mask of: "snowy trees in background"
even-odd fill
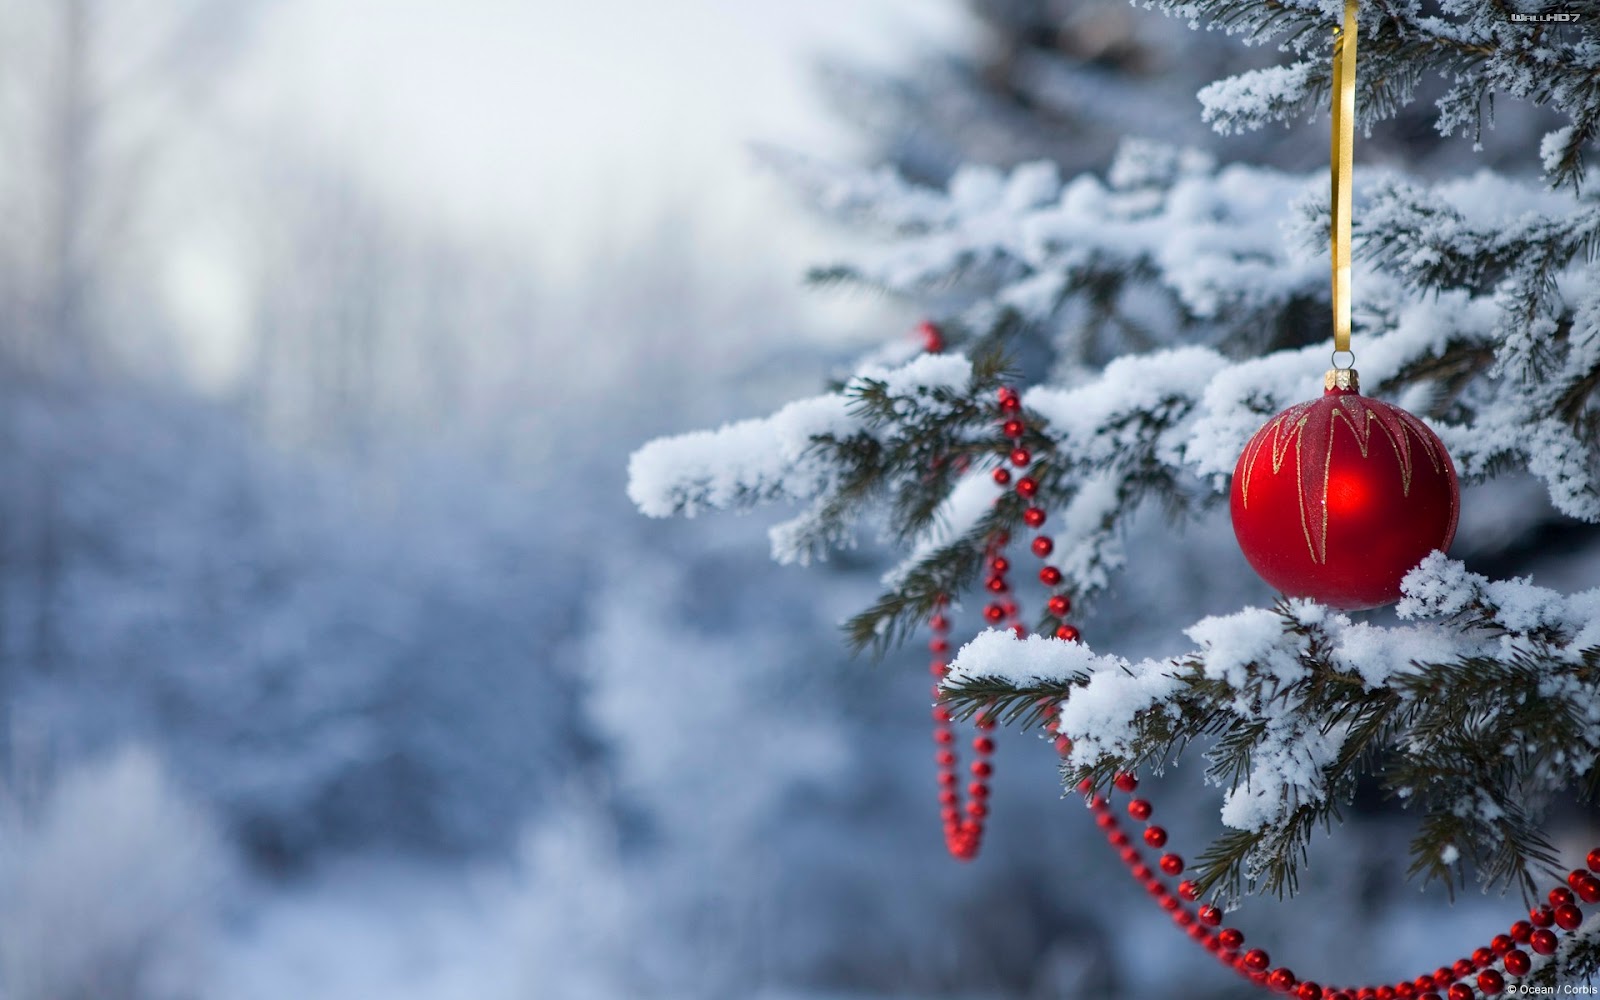
[[[144,749],[127,748],[52,775],[40,789],[12,782],[0,807],[0,988],[10,1000],[56,1000],[110,996],[139,1000],[198,1000],[205,995],[210,950],[217,942],[218,921],[234,882],[233,856],[208,812],[177,788],[155,755]]]
[[[650,443],[633,457],[630,496],[649,515],[798,502],[803,511],[770,535],[779,560],[810,561],[880,532],[909,550],[877,601],[849,622],[854,645],[884,648],[907,636],[947,595],[973,592],[996,533],[1021,533],[1024,502],[989,478],[1012,447],[997,431],[994,393],[1006,368],[1034,386],[1021,397],[1038,487],[1067,589],[1089,618],[1087,645],[990,633],[960,654],[947,693],[967,713],[998,702],[1013,722],[1035,722],[1048,702],[1077,741],[1065,777],[1106,782],[1114,771],[1168,767],[1191,740],[1224,793],[1224,833],[1200,862],[1197,879],[1231,901],[1244,891],[1292,891],[1311,834],[1364,788],[1381,788],[1421,815],[1410,853],[1420,874],[1529,891],[1559,865],[1545,821],[1553,798],[1588,795],[1600,738],[1593,726],[1594,591],[1565,596],[1520,582],[1493,583],[1441,558],[1410,578],[1403,626],[1294,605],[1272,612],[1235,609],[1269,597],[1230,548],[1217,505],[1246,437],[1277,410],[1318,393],[1327,355],[1327,176],[1229,164],[1190,151],[1130,140],[1105,171],[1063,179],[1055,163],[963,167],[930,188],[882,171],[834,170],[784,153],[767,156],[818,208],[879,237],[879,245],[813,271],[814,280],[862,286],[921,303],[959,355],[916,357],[909,347],[878,352],[833,392],[791,404],[771,417]],[[1599,378],[1592,199],[1576,197],[1600,112],[1594,29],[1514,23],[1501,6],[1446,2],[1429,14],[1416,5],[1363,5],[1359,110],[1366,125],[1408,114],[1421,87],[1436,87],[1439,140],[1423,170],[1462,163],[1489,101],[1519,109],[1511,177],[1485,172],[1434,181],[1357,165],[1357,355],[1368,389],[1427,415],[1444,440],[1497,530],[1460,548],[1570,577],[1597,564],[1593,532],[1565,534],[1560,554],[1538,541],[1551,510],[1593,523],[1600,444],[1592,395]],[[1298,124],[1326,99],[1330,4],[1154,3],[1180,19],[1286,47],[1300,62],[1246,71],[1200,90],[1203,118],[1224,133]],[[1113,653],[1152,643],[1148,624],[1131,635],[1114,626],[1159,609],[1170,632],[1156,658],[1139,664]],[[1600,961],[1593,939],[1581,936],[1561,957],[1563,976],[1589,975]],[[1521,487],[1489,482],[1516,471],[1540,481],[1549,505],[1512,501]],[[1176,553],[1151,507],[1200,524]],[[1170,660],[1190,605],[1210,602],[1188,636],[1199,648]],[[1133,94],[1120,104],[1138,128],[1147,120]],[[1329,677],[1351,682],[1322,701]],[[1198,583],[1173,593],[1171,575]],[[1138,578],[1167,573],[1164,589]]]

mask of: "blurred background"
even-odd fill
[[[0,996],[13,1000],[998,997],[1237,995],[1230,974],[1185,946],[1110,866],[1082,810],[1062,802],[1049,746],[1020,733],[1001,740],[992,837],[975,865],[949,861],[938,828],[924,663],[914,650],[877,664],[849,658],[837,624],[872,598],[892,555],[868,546],[809,570],[771,565],[760,517],[648,523],[624,496],[626,456],[647,439],[768,412],[776,401],[813,393],[863,351],[912,333],[918,305],[803,289],[803,271],[863,237],[814,224],[755,163],[749,144],[768,143],[942,183],[959,164],[1055,159],[1065,171],[1102,170],[1125,134],[1199,144],[1225,157],[1313,170],[1323,161],[1323,126],[1220,140],[1199,122],[1198,85],[1278,56],[1111,0],[678,0],[0,0]],[[1244,918],[1256,941],[1394,976],[1455,959],[1454,944],[1498,930],[1515,901],[1420,894],[1404,878],[1405,818],[1371,801],[1320,851],[1306,897]],[[1265,597],[1252,579],[1209,590],[1196,568],[1232,542],[1213,525],[1190,533],[1178,558],[1159,516],[1131,538],[1128,582],[1086,627],[1124,656],[1175,651],[1193,618]],[[1526,482],[1499,483],[1462,526],[1484,571],[1544,567],[1538,582],[1572,586],[1593,573],[1592,537],[1561,526]],[[1542,119],[1506,113],[1482,152],[1433,136],[1426,102],[1364,141],[1363,157],[1427,172],[1531,171]],[[1180,766],[1161,794],[1169,824],[1196,845],[1216,830],[1217,794]]]

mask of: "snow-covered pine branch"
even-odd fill
[[[1578,186],[1583,178],[1582,150],[1600,137],[1600,40],[1591,18],[1570,27],[1512,21],[1504,4],[1470,0],[1442,0],[1440,16],[1426,15],[1419,3],[1362,3],[1357,109],[1364,126],[1392,116],[1411,100],[1425,73],[1449,81],[1449,90],[1438,100],[1437,128],[1443,136],[1465,133],[1477,140],[1496,94],[1552,108],[1570,123],[1546,136],[1540,155],[1551,184]],[[1320,0],[1264,0],[1246,5],[1233,0],[1144,0],[1144,5],[1260,43],[1275,41],[1304,57],[1288,66],[1253,71],[1213,83],[1199,93],[1206,119],[1223,134],[1299,119],[1315,108],[1325,107],[1331,83],[1330,39],[1341,18],[1342,4]]]
[[[1454,874],[1439,859],[1444,844],[1472,845],[1480,874],[1494,882],[1521,879],[1554,856],[1534,823],[1533,805],[1592,773],[1600,748],[1600,589],[1566,596],[1521,580],[1489,581],[1436,552],[1406,578],[1400,614],[1418,623],[1386,628],[1356,621],[1300,599],[1202,620],[1186,631],[1197,649],[1174,659],[1134,661],[1094,652],[1081,643],[987,631],[960,651],[944,684],[949,698],[970,711],[1032,709],[1042,697],[1058,701],[1055,729],[1072,739],[1069,783],[1168,764],[1188,743],[1208,737],[1208,779],[1226,788],[1221,818],[1230,831],[1203,860],[1200,876],[1207,885],[1292,892],[1296,859],[1312,826],[1332,815],[1352,790],[1358,763],[1375,751],[1388,757],[1383,773],[1392,793],[1420,806],[1424,833],[1414,846],[1419,869],[1446,879]]]

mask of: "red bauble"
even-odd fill
[[[1248,442],[1237,464],[1232,484],[1231,511],[1235,534],[1248,562],[1267,582],[1289,596],[1310,598],[1342,610],[1369,609],[1399,600],[1401,578],[1433,549],[1447,550],[1456,532],[1460,492],[1453,464],[1440,439],[1415,416],[1395,406],[1360,395],[1351,372],[1331,373],[1324,396],[1289,408],[1268,421]]]

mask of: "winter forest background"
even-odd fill
[[[764,530],[782,515],[651,522],[624,493],[626,456],[646,439],[754,415],[817,389],[867,351],[909,338],[920,313],[896,300],[802,288],[803,271],[860,243],[862,234],[814,220],[751,142],[943,184],[960,165],[1054,160],[1064,173],[1104,172],[1127,137],[1202,147],[1222,159],[1310,170],[1325,158],[1325,119],[1228,138],[1210,132],[1193,94],[1206,81],[1280,57],[1112,0],[871,0],[524,3],[505,0],[0,0],[0,842],[0,996],[6,1000],[751,998],[1239,996],[1242,987],[1201,953],[1182,947],[1059,796],[1053,753],[1033,736],[1001,733],[992,837],[975,865],[950,862],[939,838],[922,655],[851,660],[837,625],[872,598],[891,555],[870,545],[808,571],[771,563]],[[1503,923],[1506,900],[1420,892],[1404,878],[1407,819],[1376,798],[1358,803],[1298,898],[1256,918],[1262,945],[1347,955],[1355,971],[1388,976]],[[1196,567],[1235,555],[1224,521],[1182,535],[1150,516],[1128,538],[1130,572],[1092,623],[1128,657],[1175,650],[1183,623],[1268,596],[1251,577],[1220,593]],[[1481,488],[1468,503],[1454,554],[1491,576],[1522,572],[1563,590],[1593,583],[1600,537],[1552,511],[1539,485],[1516,479]],[[1361,141],[1361,158],[1430,176],[1535,175],[1543,115],[1505,106],[1480,150],[1433,132],[1426,101]],[[1213,831],[1218,797],[1179,770],[1160,792],[1172,824]],[[1592,816],[1557,814],[1562,837],[1591,842]]]

